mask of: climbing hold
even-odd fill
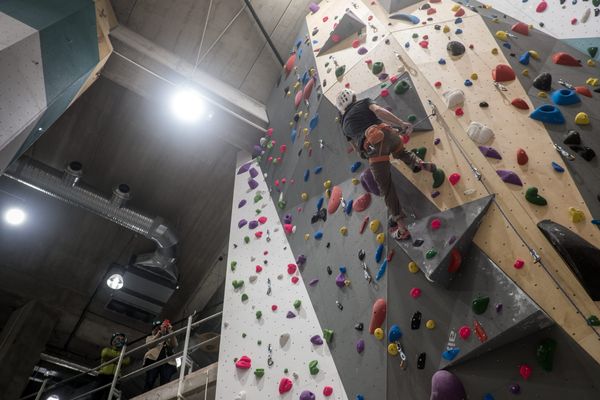
[[[438,218],[436,218],[432,220],[430,224],[431,228],[431,229],[436,230],[440,228],[441,226],[441,220]]]
[[[398,325],[392,325],[390,328],[388,335],[388,341],[391,342],[395,342],[399,341],[402,336],[402,333]]]
[[[552,77],[550,73],[542,73],[535,78],[532,83],[533,87],[543,91],[551,91]]]
[[[587,97],[592,97],[592,93],[587,86],[576,86],[575,89],[576,93]]]
[[[425,49],[427,49],[429,45],[429,42],[425,40],[419,42],[419,46]]]
[[[428,320],[425,325],[427,329],[431,329],[430,330],[435,328],[436,324],[434,320]]]
[[[359,339],[356,343],[356,350],[359,354],[363,352],[365,347],[365,343],[363,339]]]
[[[251,360],[248,356],[244,355],[239,359],[235,362],[235,364],[236,368],[241,369],[250,369],[251,367]]]
[[[393,13],[389,15],[389,18],[392,19],[400,20],[410,22],[415,25],[420,23],[420,19],[416,16],[414,15],[397,12],[398,13]]]
[[[415,299],[421,296],[422,292],[421,289],[414,287],[416,288],[411,288],[410,292],[409,292],[412,298],[413,297]]]
[[[297,270],[297,265],[292,263],[291,263],[287,265],[287,271],[289,275],[293,275]]]
[[[341,202],[342,196],[342,189],[338,186],[334,186],[331,191],[331,195],[328,202],[327,210],[328,214],[332,214],[336,212]],[[324,184],[326,189],[331,186],[331,181],[327,180]]]
[[[547,205],[547,200],[538,194],[538,189],[535,187],[531,187],[527,189],[525,196],[527,201],[528,201],[533,204],[543,206]]]
[[[480,150],[485,157],[501,160],[502,158],[500,154],[495,148],[487,146],[478,146]]]
[[[383,329],[379,328],[376,328],[373,333],[373,334],[377,340],[382,340],[384,338],[384,334]]]
[[[500,40],[503,41],[507,41],[509,36],[508,37],[508,33],[504,31],[498,31],[495,33],[495,37]]]
[[[378,75],[383,71],[384,67],[384,66],[383,62],[375,62],[374,64],[373,62],[372,68],[371,70],[374,75]]]
[[[459,56],[465,53],[466,50],[464,45],[461,43],[457,41],[450,41],[447,45],[447,51],[453,56]]]
[[[314,375],[318,374],[319,370],[318,366],[318,362],[317,360],[313,360],[309,362],[309,371],[311,375]]]
[[[586,84],[591,85],[589,86],[595,87],[599,85],[600,85],[600,79],[591,77],[586,80]]]
[[[561,89],[553,92],[551,98],[554,103],[558,105],[570,105],[575,104],[581,102],[581,101],[577,94],[575,90],[565,89]]]
[[[293,383],[290,379],[284,377],[284,378],[281,379],[279,385],[279,393],[281,394],[289,392],[292,389]]]
[[[519,366],[519,374],[526,380],[531,376],[532,370],[530,366],[526,364],[523,364]]]
[[[378,264],[381,261],[383,254],[384,247],[383,244],[379,244],[379,245],[376,250],[375,255],[375,260]]]
[[[387,348],[388,352],[391,356],[397,356],[399,353],[399,349],[397,344],[395,343],[390,343]]]
[[[400,80],[398,82],[394,88],[394,93],[398,95],[400,95],[406,92],[410,89],[410,85],[408,81],[406,80]]]
[[[536,7],[536,12],[541,13],[545,11],[547,9],[548,5],[546,1],[544,0],[542,0]]]
[[[530,114],[530,118],[546,123],[551,124],[562,124],[566,122],[563,115],[559,109],[552,105],[546,104],[537,108]]]
[[[372,232],[375,233],[379,230],[380,226],[380,221],[377,219],[375,219],[370,222],[369,227]]]
[[[489,104],[485,101],[483,101],[479,103],[479,107],[484,108],[488,108],[489,106]],[[435,139],[438,140],[440,139]]]
[[[440,168],[439,167],[432,173],[433,179],[433,188],[437,188],[441,186],[444,183],[445,179],[445,175],[444,171]]]
[[[555,64],[563,65],[568,66],[576,66],[581,67],[581,62],[569,54],[564,52],[559,52],[554,54],[553,53],[552,59]]]
[[[262,315],[262,313],[260,310],[258,312],[257,310],[255,314],[256,318],[257,319],[261,319]]]
[[[471,80],[468,79],[464,81],[464,85],[468,87],[472,86],[473,84]]]
[[[497,48],[493,48],[491,51],[491,52],[493,55],[497,55],[499,51],[498,50]]]
[[[333,393],[333,388],[330,386],[325,386],[323,390],[323,395],[327,397],[331,396]]]
[[[494,138],[494,132],[488,127],[479,122],[473,121],[467,129],[467,133],[470,138],[475,142],[479,144],[484,144],[488,142]]]
[[[441,357],[448,361],[452,361],[458,354],[460,352],[460,348],[456,347],[452,348],[450,348],[443,352]],[[439,397],[440,400],[445,399],[447,398],[445,397]],[[462,399],[462,397],[458,398],[456,399]]]
[[[514,383],[514,384],[509,385],[509,390],[512,394],[516,394],[515,395],[520,393],[520,386],[518,383]],[[544,2],[540,4],[547,4]]]
[[[454,248],[453,248],[451,252],[451,257],[450,264],[448,267],[448,272],[450,273],[454,273],[458,271],[461,265],[462,261],[462,257],[458,249]]]
[[[339,230],[339,233],[343,236],[347,236],[348,232],[348,228],[346,226],[342,226]]]
[[[244,281],[242,280],[233,280],[232,283],[232,287],[233,285],[234,289],[238,289],[242,287],[244,285]]]
[[[257,368],[256,370],[255,368],[254,375],[258,378],[262,378],[264,375],[264,369],[262,368]]]
[[[258,225],[259,224],[258,221],[253,220],[248,223],[248,228],[251,230],[255,229]]]
[[[336,78],[338,78],[342,77],[345,72],[346,65],[343,65],[338,67],[335,70],[335,74]]]
[[[414,273],[416,273],[420,271],[420,270],[416,263],[412,261],[408,263],[408,268],[409,272]]]
[[[466,340],[470,337],[471,333],[471,328],[465,325],[460,328],[459,329],[459,336],[464,340]]]
[[[358,161],[357,161],[353,163],[350,168],[351,173],[355,173],[362,165],[362,162]]]
[[[316,398],[315,394],[307,390],[304,390],[300,395],[299,399],[302,400],[315,400]]]
[[[240,229],[246,225],[247,224],[247,220],[243,219],[238,222],[238,228],[240,228]]]
[[[554,170],[560,173],[563,173],[565,170],[562,166],[555,162],[553,160],[551,164]]]
[[[478,296],[472,300],[472,311],[476,314],[480,315],[484,313],[487,309],[490,300],[489,297],[485,296]]]
[[[525,110],[529,109],[529,106],[526,101],[521,98],[516,98],[511,101],[511,104],[516,108]]]
[[[587,113],[583,112],[579,112],[575,117],[575,124],[580,125],[589,125],[590,123],[590,119]]]
[[[323,329],[323,337],[327,343],[331,343],[332,339],[333,339],[334,331],[329,329]]]
[[[499,82],[504,82],[511,81],[515,79],[515,73],[513,69],[509,65],[503,64],[498,64],[492,71],[492,77],[494,81]]]
[[[587,318],[587,322],[589,326],[600,326],[600,320],[597,316],[593,315],[592,315]]]
[[[242,293],[241,300],[243,302],[244,302],[248,300],[248,296],[245,292],[243,295]]]
[[[519,58],[519,63],[521,63],[523,65],[529,65],[530,59],[530,53],[527,51],[526,50]]]
[[[460,107],[459,107],[455,109],[455,114],[456,116],[460,116],[464,115],[464,110]]]
[[[378,270],[376,275],[375,280],[378,281],[382,278],[387,268],[387,258],[380,266]]]
[[[571,222],[576,223],[582,222],[585,220],[585,216],[582,210],[577,209],[573,207],[569,207],[568,211],[570,216]]]
[[[301,300],[295,300],[293,304],[293,307],[298,310],[301,306]]]
[[[522,186],[523,184],[521,180],[518,175],[514,172],[509,170],[497,170],[496,172],[503,182],[508,183],[519,186]]]
[[[449,181],[452,186],[455,186],[459,181],[461,177],[462,176],[458,173],[452,173],[448,178]]]
[[[527,164],[528,160],[528,156],[525,150],[521,148],[517,149],[517,161],[519,165],[523,165]]]
[[[438,254],[437,250],[433,249],[431,249],[426,252],[426,259],[428,259],[428,260],[433,258]]]
[[[371,197],[370,193],[367,192],[362,195],[357,199],[353,203],[353,210],[357,212],[361,212],[366,210],[369,206],[371,202]]]
[[[384,299],[380,298],[375,301],[373,305],[371,319],[369,329],[369,333],[373,334],[376,328],[380,328],[383,323],[385,319],[387,307],[387,303]]]
[[[377,234],[376,238],[376,242],[380,244],[383,244],[385,241],[385,235],[382,231],[381,233]]]
[[[518,22],[513,25],[512,24],[511,30],[515,32],[519,33],[526,36],[529,34],[529,25],[526,24],[522,22]]]
[[[443,93],[442,96],[448,108],[454,108],[464,103],[465,97],[464,92],[459,89],[453,89]]]
[[[515,269],[521,269],[523,268],[525,263],[524,260],[517,258],[514,263],[513,266]]]
[[[538,362],[542,369],[548,372],[552,371],[553,367],[553,363],[554,355],[556,348],[557,344],[555,340],[548,338],[541,340],[536,349],[536,358]]]

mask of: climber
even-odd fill
[[[122,333],[113,333],[110,343],[111,347],[106,347],[101,350],[101,363],[103,364],[111,360],[119,357],[123,347],[127,341],[126,335]],[[116,370],[116,361],[102,367],[99,371],[97,379],[96,386],[98,388],[105,386],[112,383]],[[92,398],[94,400],[104,400],[107,398],[110,391],[110,387],[108,387],[93,393]],[[130,357],[124,357],[121,364],[125,366],[129,365],[131,361]]]
[[[347,139],[362,158],[369,160],[370,167],[388,209],[390,234],[397,240],[406,240],[410,238],[410,234],[404,221],[405,215],[402,210],[392,181],[389,156],[402,160],[406,164],[416,173],[423,169],[429,172],[434,172],[436,168],[435,164],[425,162],[404,148],[401,135],[410,135],[413,128],[412,124],[406,122],[368,98],[357,100],[356,95],[352,90],[345,88],[337,97],[336,106],[340,112],[340,120],[343,132]],[[395,127],[399,127],[402,131]]]
[[[173,332],[173,327],[168,319],[163,321],[155,321],[152,325],[152,333],[146,337],[146,344],[156,342],[155,345],[149,348],[144,357],[144,367],[148,366],[156,362],[164,359],[173,355],[175,348],[179,345],[175,336],[172,336],[163,341],[157,342],[159,338]],[[146,372],[145,391],[153,389],[157,378],[160,377],[160,386],[164,385],[171,381],[172,377],[177,371],[175,358],[171,360]]]

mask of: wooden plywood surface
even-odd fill
[[[536,226],[537,221],[548,218],[566,226],[597,246],[600,242],[597,230],[589,222],[591,217],[569,173],[558,174],[551,167],[552,160],[565,165],[552,146],[550,138],[542,124],[528,118],[527,114],[514,109],[508,101],[514,97],[527,98],[525,91],[517,81],[507,84],[508,91],[501,93],[492,85],[491,70],[498,63],[507,64],[501,51],[494,57],[490,50],[497,45],[481,18],[476,15],[463,18],[460,28],[465,32],[458,36],[453,33],[457,26],[451,26],[450,38],[430,25],[398,30],[392,34],[390,44],[381,43],[362,58],[355,53],[356,61],[340,83],[325,89],[325,94],[332,102],[347,81],[357,93],[380,82],[362,62],[366,59],[385,62],[386,72],[393,74],[402,65],[393,52],[399,53],[405,62],[424,104],[430,98],[443,114],[443,118],[434,122],[434,132],[415,134],[408,147],[427,146],[427,157],[443,168],[447,175],[458,171],[463,177],[454,188],[446,182],[440,189],[441,195],[433,200],[440,209],[450,208],[486,195],[484,184],[496,195],[498,203],[516,230],[510,226],[496,205],[489,211],[475,239],[475,243],[492,259],[592,356],[600,363],[600,342],[597,331],[587,325],[579,310],[586,316],[599,313],[599,308],[591,300],[565,264]],[[487,160],[465,133],[466,128],[473,119],[491,127],[497,133],[492,145],[505,157],[500,161]],[[461,88],[466,94],[463,117],[456,117],[453,110],[447,110],[441,98],[441,93],[451,88]],[[467,46],[473,42],[476,47],[454,62],[445,49],[449,39],[457,39]],[[413,175],[402,163],[396,166],[424,193],[431,193],[431,178],[424,174]],[[524,192],[527,186],[537,186],[550,204],[546,207],[533,206],[524,199]],[[522,188],[503,183],[496,174],[495,169],[509,169],[517,172],[526,185]],[[468,157],[483,175],[483,182],[478,182],[458,147],[454,145],[448,132],[453,133]],[[584,210],[586,222],[573,225],[569,219],[567,209],[572,206]],[[524,168],[516,164],[516,150],[519,146],[529,152],[530,162]],[[419,47],[413,33],[429,35],[430,46],[427,50]],[[534,264],[524,241],[540,255],[546,270],[540,264]],[[520,270],[513,269],[513,263],[517,257],[526,260],[526,267]],[[464,86],[464,82],[475,71],[479,77],[470,88]],[[442,8],[450,8],[454,3],[444,2],[436,5],[439,15]],[[480,101],[487,101],[491,106],[487,109],[479,108]],[[438,80],[443,82],[442,89],[435,89],[433,83]],[[435,137],[441,138],[441,144],[435,147],[432,143]],[[442,57],[447,60],[446,65],[439,65],[438,60]],[[464,195],[468,188],[476,191],[470,195]],[[408,41],[411,45],[406,51],[404,45]]]

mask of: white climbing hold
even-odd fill
[[[458,89],[451,89],[451,90],[444,92],[442,96],[443,96],[445,102],[448,108],[453,108],[460,105],[464,103],[465,97],[464,93],[462,90]]]
[[[491,140],[494,136],[493,131],[488,127],[479,122],[473,121],[467,129],[467,133],[470,138],[475,142],[479,144],[484,144]]]
[[[246,393],[245,391],[241,391],[235,396],[234,400],[246,400]]]
[[[280,346],[283,347],[287,344],[290,338],[290,334],[288,333],[284,333],[280,335],[279,342]]]
[[[468,189],[464,191],[464,195],[469,196],[475,193],[477,191],[474,189]]]
[[[582,17],[581,16],[581,21],[582,23],[586,23],[588,20],[591,14],[591,8],[587,8]]]

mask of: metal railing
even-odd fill
[[[106,366],[117,363],[112,382],[71,398],[71,400],[79,399],[105,389],[110,388],[108,400],[112,400],[115,395],[117,399],[120,399],[120,393],[116,388],[117,383],[125,381],[183,356],[179,378],[177,396],[177,400],[184,400],[183,391],[183,384],[188,364],[190,364],[189,372],[191,372],[191,364],[189,361],[189,354],[202,346],[220,338],[220,335],[190,346],[189,343],[191,331],[204,323],[222,315],[222,311],[192,323],[195,312],[188,317],[187,326],[162,336],[157,339],[134,348],[130,351],[125,344],[118,356],[101,364],[50,386],[46,387],[46,381],[41,387],[38,392],[20,398],[19,400],[25,400],[33,398],[40,399],[44,392],[48,392],[93,372],[97,371]],[[144,349],[153,347],[162,342],[185,331],[185,336],[184,349],[179,352],[121,376],[120,375],[123,358]]]

